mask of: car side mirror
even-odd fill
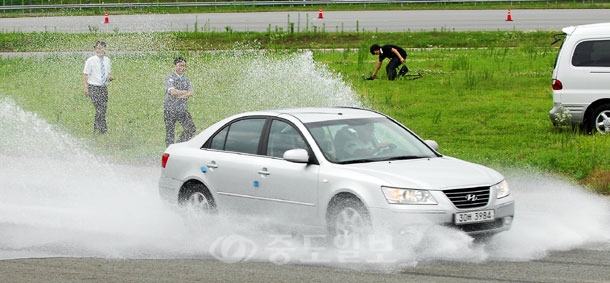
[[[439,146],[437,142],[433,140],[425,140],[425,143],[430,147],[436,151],[438,151]]]
[[[306,149],[292,149],[287,151],[283,153],[283,158],[288,161],[298,163],[307,163],[309,160],[309,155]]]

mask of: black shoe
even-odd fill
[[[408,72],[408,67],[405,65],[403,65],[400,70],[398,74],[399,77],[401,77],[407,74]]]

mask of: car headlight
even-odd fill
[[[497,198],[499,199],[507,196],[510,195],[510,189],[508,184],[505,179],[503,181],[497,184],[492,186],[491,188],[497,192]]]
[[[426,190],[410,189],[398,188],[386,187],[382,187],[382,190],[387,201],[391,204],[425,204],[429,205],[434,204],[438,204],[430,192]]]

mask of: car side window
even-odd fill
[[[594,40],[590,41],[586,41],[579,43],[576,47],[572,58],[572,62],[573,66],[586,67],[610,67],[610,40]]]
[[[315,140],[318,144],[324,155],[328,160],[332,161],[336,161],[336,149],[333,142],[332,135],[330,127],[327,125],[325,126],[318,126],[309,128],[310,133],[311,133]]]
[[[225,128],[214,136],[211,141],[210,147],[211,149],[224,150],[226,138],[228,131],[229,127],[225,127]]]
[[[284,153],[288,150],[297,148],[308,149],[305,142],[297,129],[295,129],[292,125],[280,120],[273,120],[271,124],[267,148],[267,155],[282,158]]]
[[[224,129],[216,134],[212,139],[210,146],[210,148],[215,149],[253,154],[257,154],[261,135],[265,122],[265,118],[257,118],[253,119],[245,119],[234,122]]]

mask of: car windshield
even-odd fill
[[[387,118],[369,118],[365,119],[351,119],[326,121],[305,124],[328,161],[341,164],[365,162],[393,160],[436,157],[438,155],[413,134],[398,124]]]

